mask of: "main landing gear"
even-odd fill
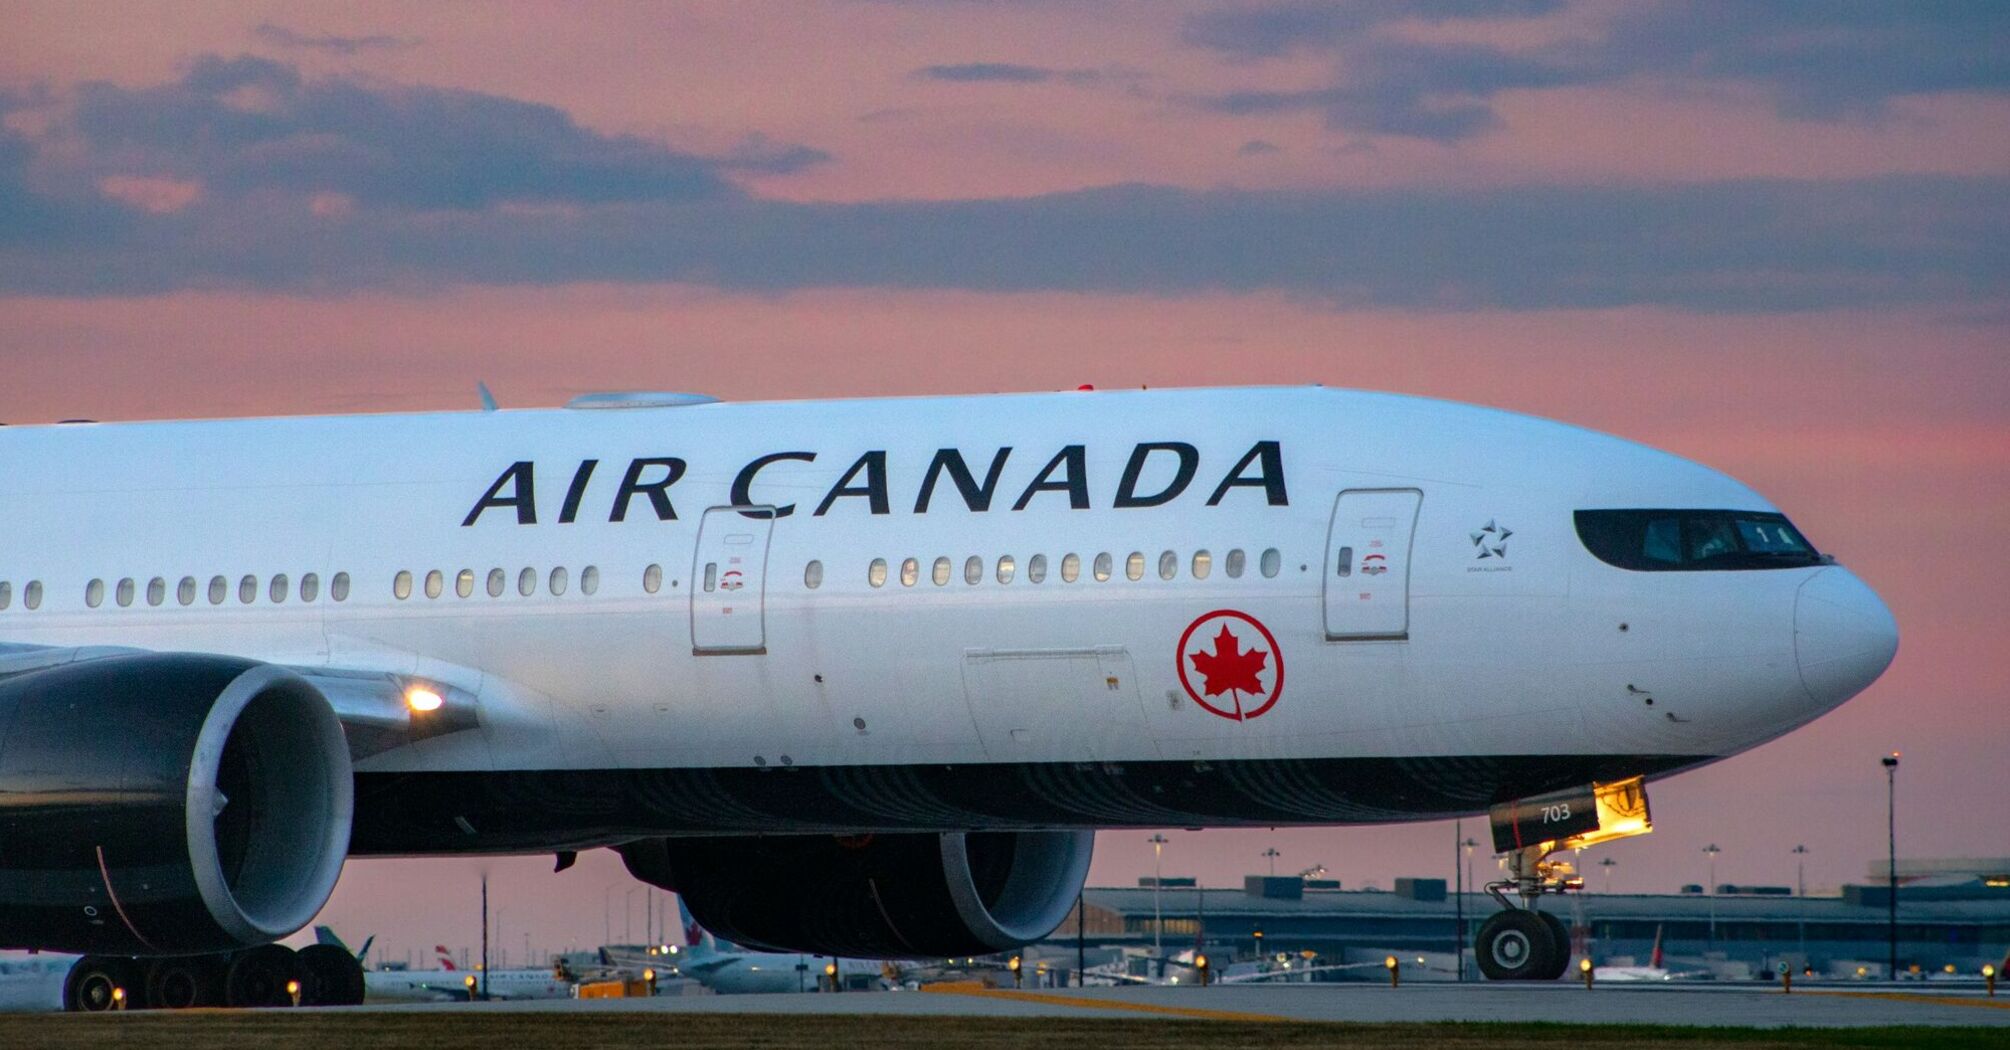
[[[1528,798],[1496,806],[1490,812],[1495,849],[1504,855],[1508,878],[1488,884],[1485,889],[1504,909],[1483,922],[1475,939],[1476,960],[1483,975],[1491,980],[1556,980],[1566,972],[1572,951],[1569,932],[1561,920],[1537,907],[1540,896],[1581,890],[1582,882],[1568,862],[1550,859],[1556,852],[1647,833],[1653,828],[1642,777]],[[1509,900],[1509,890],[1520,898],[1520,905]]]
[[[345,950],[331,945],[312,945],[298,952],[280,945],[265,945],[230,953],[152,958],[86,955],[73,965],[64,985],[64,1009],[75,1012],[206,1007],[264,1007],[293,1005],[297,987],[301,1006],[359,1005],[364,999],[364,975],[360,961]]]

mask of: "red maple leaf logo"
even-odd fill
[[[1237,638],[1225,623],[1214,639],[1214,653],[1196,652],[1188,655],[1195,670],[1205,677],[1204,692],[1208,697],[1230,692],[1240,719],[1242,710],[1241,694],[1261,695],[1266,692],[1258,676],[1264,669],[1269,653],[1260,649],[1241,650]]]

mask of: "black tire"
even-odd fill
[[[223,1000],[223,961],[213,955],[155,958],[147,964],[144,986],[148,1005],[154,1008],[181,1009],[222,1005]]]
[[[1571,940],[1569,931],[1560,918],[1551,913],[1536,911],[1551,929],[1554,944],[1553,961],[1549,968],[1545,970],[1539,979],[1554,980],[1563,977],[1568,970],[1571,954]]]
[[[225,974],[225,1004],[232,1007],[255,1007],[290,1006],[293,1002],[286,986],[300,977],[297,956],[292,950],[280,945],[265,945],[240,952],[230,963]]]
[[[87,955],[77,960],[66,977],[64,991],[64,1006],[66,1010],[76,1012],[100,1012],[114,1010],[117,1006],[114,990],[124,988],[127,997],[126,1009],[142,1009],[145,999],[141,969],[133,960],[112,956]]]
[[[1545,980],[1560,950],[1551,926],[1540,913],[1526,909],[1511,909],[1494,914],[1482,924],[1475,941],[1476,962],[1484,975],[1491,980]]]
[[[306,946],[297,953],[303,988],[302,1005],[343,1006],[360,1005],[364,1000],[365,981],[361,962],[345,949],[325,944]]]

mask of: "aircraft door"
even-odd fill
[[[714,507],[704,512],[698,533],[691,588],[691,623],[694,654],[756,654],[765,652],[764,604],[765,574],[774,517],[773,507]]]
[[[1330,524],[1323,589],[1325,630],[1328,640],[1400,640],[1408,638],[1408,600],[1412,538],[1422,493],[1415,489],[1355,489],[1339,493]]]

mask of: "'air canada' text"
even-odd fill
[[[1065,445],[1022,485],[1003,485],[1014,450],[1000,447],[977,471],[958,449],[938,449],[919,474],[916,488],[902,488],[903,506],[920,515],[945,506],[973,513],[1065,504],[1071,510],[1088,510],[1094,506],[1085,445]],[[1189,491],[1201,466],[1201,452],[1191,444],[1171,441],[1140,443],[1133,448],[1105,506],[1114,509],[1150,508],[1170,503]],[[688,474],[686,459],[666,456],[630,459],[608,505],[607,522],[625,522],[634,511],[664,522],[679,518],[671,490]],[[1258,440],[1208,490],[1205,506],[1216,506],[1245,488],[1271,506],[1289,505],[1280,442]],[[873,515],[891,514],[894,506],[889,480],[891,466],[885,449],[859,454],[808,514],[821,517],[843,506],[863,506]],[[490,512],[510,516],[521,526],[541,522],[535,461],[522,459],[507,466],[468,512],[462,526],[474,526]],[[796,503],[776,504],[763,499],[761,472],[783,462],[817,463],[816,451],[784,451],[758,456],[737,471],[727,495],[731,506],[748,508],[749,517],[789,517],[798,511]],[[587,458],[573,467],[555,520],[559,524],[575,524],[590,496],[600,460]]]

